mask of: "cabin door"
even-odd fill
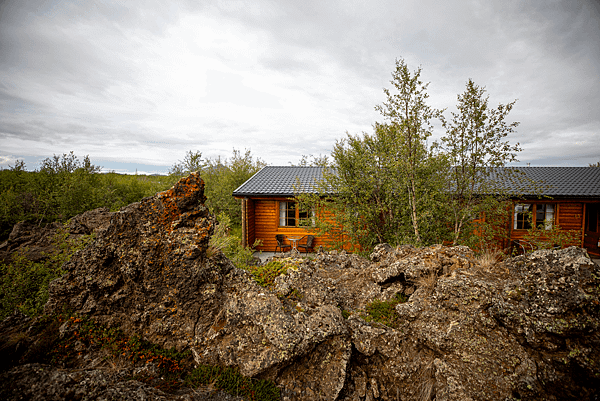
[[[600,237],[600,203],[588,203],[586,206],[584,230],[584,246],[590,255],[600,256],[600,243],[599,245]]]

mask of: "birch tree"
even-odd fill
[[[490,179],[490,175],[495,168],[503,167],[507,164],[516,161],[516,156],[520,149],[519,144],[511,145],[506,137],[514,132],[519,123],[515,122],[510,123],[506,120],[516,101],[505,104],[500,104],[495,108],[489,107],[489,98],[484,87],[479,87],[469,78],[464,93],[458,95],[457,113],[452,112],[452,120],[443,122],[446,132],[442,142],[451,166],[448,173],[449,181],[448,192],[450,196],[448,201],[453,225],[453,244],[461,243],[461,237],[465,232],[472,233],[472,228],[465,230],[473,218],[489,207],[490,203],[497,202],[503,189],[497,185],[499,181]],[[511,174],[509,169],[506,173]]]
[[[429,84],[422,81],[420,77],[421,73],[421,67],[411,73],[403,59],[398,59],[396,63],[396,69],[392,73],[392,90],[384,88],[387,100],[376,107],[386,121],[387,129],[394,133],[397,143],[394,150],[396,162],[394,167],[405,179],[404,185],[408,198],[411,220],[415,238],[417,243],[422,243],[422,234],[420,228],[421,220],[419,210],[421,206],[427,199],[418,195],[419,178],[427,167],[429,160],[427,141],[433,130],[432,120],[441,115],[441,111],[431,108],[427,103],[428,95],[426,91]]]

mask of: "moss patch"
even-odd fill
[[[398,327],[398,316],[395,311],[395,307],[397,304],[406,302],[408,299],[403,293],[397,293],[393,299],[389,301],[381,301],[377,299],[366,305],[366,315],[361,315],[366,321],[371,322],[371,321],[380,323],[393,328]]]

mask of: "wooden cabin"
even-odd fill
[[[499,246],[505,250],[516,242],[521,241],[533,224],[546,230],[557,225],[564,230],[579,230],[579,240],[572,244],[586,249],[591,256],[600,256],[600,168],[586,167],[520,167],[516,169],[525,179],[516,184],[509,181],[505,184],[508,191],[522,194],[512,199],[512,211],[510,219],[503,224],[507,232],[507,237]],[[266,166],[233,192],[233,196],[242,200],[242,241],[245,246],[250,246],[259,238],[263,244],[256,249],[264,251],[275,251],[277,244],[275,236],[280,233],[289,238],[299,238],[315,234],[310,225],[301,226],[300,222],[310,216],[295,207],[294,196],[297,192],[317,193],[317,183],[322,179],[324,169],[320,167]],[[522,185],[523,182],[534,182],[538,188],[534,191],[530,190],[525,185],[522,190],[511,185]],[[313,246],[327,245],[329,238],[317,237]],[[502,180],[502,170],[498,169],[496,180]]]
[[[503,244],[504,248],[519,242],[527,246],[524,238],[530,229],[534,226],[544,230],[549,230],[553,227],[559,226],[561,230],[568,230],[579,237],[571,244],[586,249],[591,256],[600,256],[600,168],[588,167],[519,167],[514,169],[523,179],[510,182],[505,181],[504,185],[507,190],[514,193],[522,193],[517,197],[513,197],[511,219],[507,224],[508,236],[511,244]]]
[[[233,196],[242,201],[242,242],[244,246],[252,246],[256,240],[260,240],[262,244],[255,249],[274,252],[277,246],[276,235],[282,234],[286,237],[285,241],[286,245],[304,244],[308,235],[316,236],[312,248],[317,248],[321,245],[326,245],[328,239],[316,235],[310,224],[312,212],[302,211],[297,208],[293,198],[298,192],[313,193],[318,193],[318,183],[323,177],[324,168],[318,167],[274,166],[266,166],[258,172],[233,192]]]

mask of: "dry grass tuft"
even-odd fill
[[[427,295],[431,295],[435,286],[437,282],[438,277],[434,268],[430,268],[428,272],[419,277],[416,281],[416,286],[423,289],[424,293]]]
[[[435,386],[436,382],[435,377],[435,371],[432,358],[425,366],[423,366],[418,378],[418,389],[417,400],[422,401],[429,401],[433,399],[435,394]]]
[[[487,249],[476,257],[476,268],[484,272],[489,273],[499,273],[503,274],[507,273],[507,269],[503,266],[502,261],[504,255],[501,251],[493,249]]]

